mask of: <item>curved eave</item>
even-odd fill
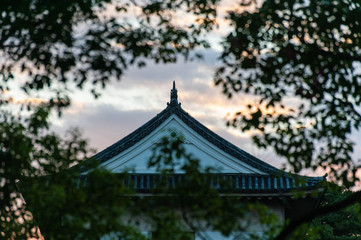
[[[218,192],[226,194],[243,194],[261,196],[280,196],[289,195],[291,196],[299,192],[307,193],[324,191],[323,190],[321,182],[311,181],[305,177],[296,179],[293,177],[279,177],[267,175],[255,174],[244,174],[222,173],[204,175],[210,187],[216,189]],[[119,174],[119,177],[122,178],[123,184],[138,193],[148,193],[152,194],[156,192],[160,189],[162,193],[164,189],[175,189],[185,183],[189,183],[186,174],[172,174],[167,176],[158,174],[132,173],[134,174]],[[85,184],[87,176],[82,176],[82,180]]]

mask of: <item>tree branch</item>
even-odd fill
[[[356,191],[358,192],[355,192],[351,195],[343,200],[323,207],[318,208],[314,211],[309,214],[301,216],[301,217],[294,220],[289,223],[289,225],[285,226],[283,229],[275,239],[276,240],[284,240],[298,227],[302,224],[305,223],[312,221],[314,218],[334,212],[345,208],[357,202],[361,202],[361,191]]]

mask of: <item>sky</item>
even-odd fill
[[[259,150],[252,144],[249,133],[242,133],[238,130],[226,127],[226,118],[228,114],[241,110],[240,106],[245,106],[251,99],[249,97],[239,96],[229,99],[222,93],[222,89],[213,84],[213,75],[217,64],[217,58],[221,49],[220,44],[221,36],[228,33],[229,28],[227,20],[222,19],[223,14],[228,10],[237,8],[234,1],[225,0],[220,8],[219,28],[206,37],[211,41],[212,48],[208,50],[201,50],[204,55],[204,60],[196,60],[192,62],[186,62],[181,57],[176,64],[161,65],[148,62],[147,66],[143,68],[132,67],[128,69],[120,80],[109,82],[105,89],[100,91],[101,97],[96,100],[88,90],[73,89],[71,95],[72,105],[64,111],[60,119],[55,112],[51,118],[52,130],[62,135],[68,128],[78,127],[89,141],[90,146],[98,152],[109,146],[129,134],[152,118],[166,107],[169,100],[170,91],[173,81],[176,81],[179,99],[183,109],[207,127],[238,147],[275,166],[280,167],[283,161],[270,150]],[[46,101],[40,95],[28,96],[19,90],[18,82],[11,86],[11,93],[14,97],[14,103],[32,102],[39,103]],[[27,77],[19,72],[16,79],[25,82]],[[105,14],[112,14],[111,10]],[[181,21],[183,16],[179,16]]]
[[[175,64],[159,65],[150,63],[144,68],[131,67],[125,74],[121,80],[110,82],[101,92],[101,97],[96,99],[87,91],[75,90],[72,95],[72,106],[65,110],[61,118],[53,117],[53,129],[57,132],[62,134],[67,129],[74,127],[80,128],[83,134],[89,141],[91,147],[95,148],[97,152],[101,151],[129,134],[148,121],[164,109],[169,101],[172,82],[176,80],[176,86],[178,90],[178,97],[182,108],[207,127],[225,139],[247,152],[276,167],[281,168],[285,162],[284,158],[276,155],[272,149],[258,149],[252,142],[250,133],[243,133],[238,129],[227,127],[226,122],[227,115],[240,110],[254,99],[248,96],[237,95],[230,99],[222,94],[222,88],[215,86],[213,80],[214,71],[217,66],[217,50],[212,49],[204,52],[205,60],[198,60],[191,62],[186,62],[181,59]],[[355,131],[350,138],[357,143],[353,157],[359,165],[361,153],[361,133]],[[321,171],[314,172],[307,171],[302,173],[313,176],[321,176],[325,173]]]
[[[260,150],[251,142],[251,133],[242,133],[237,129],[226,127],[226,121],[227,115],[242,110],[243,107],[252,102],[252,98],[244,95],[237,95],[230,99],[222,94],[222,88],[214,86],[213,75],[217,64],[217,57],[221,48],[217,42],[223,34],[227,34],[227,21],[220,21],[220,28],[210,38],[212,42],[212,48],[208,50],[203,50],[204,61],[197,60],[192,62],[185,62],[181,57],[176,64],[161,65],[149,63],[143,68],[131,67],[119,81],[111,81],[101,92],[101,97],[95,100],[90,91],[74,89],[71,96],[72,105],[63,112],[63,116],[59,119],[55,113],[52,119],[52,129],[61,134],[71,127],[78,127],[89,141],[91,147],[95,148],[97,152],[102,150],[129,134],[148,121],[167,106],[173,81],[176,81],[179,100],[182,104],[182,108],[207,127],[219,135],[240,148],[268,163],[279,168],[285,163],[284,159],[278,156],[270,149]],[[357,144],[355,148],[354,159],[359,160],[361,155],[361,132],[354,132],[351,137]],[[234,8],[234,1],[226,1],[223,12]],[[314,173],[318,176],[323,173]]]
[[[169,101],[172,82],[176,80],[176,86],[178,90],[178,97],[182,108],[207,127],[236,146],[275,166],[280,167],[284,161],[270,150],[260,150],[250,141],[250,134],[241,132],[237,129],[226,127],[226,119],[228,114],[238,111],[247,103],[253,100],[248,97],[237,96],[231,99],[222,94],[222,89],[213,84],[213,74],[217,64],[217,50],[209,50],[204,52],[205,60],[198,60],[191,62],[186,62],[181,59],[175,64],[159,65],[150,63],[147,67],[139,69],[135,67],[130,69],[120,81],[110,82],[102,92],[100,99],[94,99],[90,93],[85,91],[73,91],[71,107],[65,110],[61,118],[53,117],[53,129],[57,132],[61,133],[72,127],[79,127],[84,135],[89,141],[90,145],[98,151],[100,151],[121,139],[148,121],[164,109]]]

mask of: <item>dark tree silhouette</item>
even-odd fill
[[[322,169],[328,172],[330,180],[350,188],[360,182],[356,174],[360,170],[352,157],[354,143],[349,136],[360,128],[361,120],[360,106],[361,100],[360,57],[361,21],[361,5],[357,0],[312,1],[296,0],[272,1],[243,0],[239,2],[239,7],[224,14],[231,26],[228,34],[223,40],[220,66],[215,73],[215,83],[223,88],[223,92],[229,97],[236,97],[236,93],[258,95],[258,100],[248,106],[249,112],[237,112],[228,124],[244,131],[256,129],[261,132],[252,138],[259,147],[271,147],[278,154],[286,158],[292,171],[296,173],[306,169]],[[46,107],[63,107],[68,105],[67,89],[74,85],[81,88],[87,83],[93,84],[93,94],[98,97],[97,86],[103,87],[112,79],[119,79],[128,67],[134,65],[141,67],[148,61],[159,63],[173,63],[182,56],[188,59],[201,56],[191,51],[201,47],[210,47],[205,34],[215,29],[222,1],[212,0],[120,1],[102,0],[43,1],[39,0],[23,1],[4,0],[0,5],[0,91],[2,104],[12,101],[3,95],[14,81],[27,93],[31,94],[44,89],[50,94]],[[14,205],[19,196],[16,189],[16,182],[22,178],[64,169],[79,161],[79,154],[86,154],[86,144],[77,138],[67,141],[46,132],[48,110],[37,109],[31,117],[19,120],[12,114],[3,113],[0,138],[1,210],[1,235],[14,233],[27,234],[31,228],[21,228],[22,222],[31,218],[25,216],[20,222]],[[329,211],[322,208],[313,214],[290,224],[280,233],[286,235],[287,231]],[[345,200],[335,204],[340,210],[355,201],[360,193],[356,192]],[[178,21],[185,16],[191,21]],[[19,74],[26,77],[18,78]]]

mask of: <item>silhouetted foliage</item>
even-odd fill
[[[275,234],[279,227],[278,217],[259,202],[248,202],[237,196],[224,196],[208,183],[214,178],[215,168],[200,168],[199,161],[185,151],[182,138],[163,138],[154,148],[154,153],[148,165],[156,167],[160,174],[156,187],[145,197],[135,192],[130,171],[116,174],[98,167],[99,163],[93,159],[87,159],[90,150],[77,131],[72,131],[68,138],[63,139],[47,130],[48,122],[48,109],[40,108],[29,118],[18,119],[8,113],[3,113],[2,132],[1,166],[4,171],[1,177],[0,234],[3,239],[24,239],[42,236],[46,239],[123,239],[127,240],[154,239],[164,239],[170,236],[174,239],[192,239],[190,232],[198,232],[207,230],[218,231],[227,236],[245,231],[252,223],[247,221],[257,216],[261,224],[266,224],[270,236]],[[185,172],[185,178],[173,188],[168,187],[168,179],[179,167]],[[152,230],[152,236],[143,235],[138,226],[145,226]],[[218,185],[226,187],[228,183],[223,181],[218,181]],[[202,239],[209,239],[200,233],[198,233]]]
[[[291,0],[277,1],[250,1],[240,1],[240,7],[225,14],[227,19],[231,23],[230,32],[223,40],[223,50],[220,57],[221,63],[215,74],[215,83],[223,87],[223,92],[229,97],[235,97],[235,93],[251,94],[258,97],[255,103],[249,103],[248,111],[239,111],[228,124],[245,131],[258,129],[261,133],[254,136],[253,141],[260,147],[271,147],[280,155],[286,157],[293,171],[324,169],[328,172],[331,180],[351,188],[360,180],[355,175],[359,168],[354,164],[352,157],[354,143],[350,138],[351,133],[359,129],[361,122],[360,106],[361,100],[360,58],[361,20],[361,7],[359,2],[350,0],[318,1]],[[142,67],[149,61],[160,63],[176,62],[181,55],[190,60],[192,51],[198,47],[209,47],[205,33],[213,30],[217,26],[216,17],[222,2],[215,0],[118,1],[102,0],[42,1],[16,1],[4,0],[0,5],[0,94],[5,93],[14,81],[21,85],[24,91],[30,93],[45,89],[50,95],[47,107],[60,107],[68,106],[67,90],[74,86],[81,88],[88,82],[94,86],[91,91],[98,97],[97,86],[103,87],[112,79],[120,79],[125,70],[132,65]],[[1,113],[0,134],[0,212],[1,237],[22,239],[33,234],[35,224],[27,208],[19,200],[20,196],[16,184],[35,177],[43,181],[49,175],[54,175],[53,185],[41,187],[41,191],[51,191],[42,194],[53,199],[39,201],[36,195],[28,195],[30,201],[47,203],[53,214],[41,212],[42,205],[36,207],[41,218],[59,221],[70,229],[59,235],[55,225],[49,227],[49,237],[57,239],[72,239],[99,236],[111,229],[95,219],[107,217],[102,210],[95,213],[100,196],[91,196],[74,193],[77,177],[62,177],[63,173],[80,174],[65,170],[82,160],[89,152],[86,142],[79,138],[79,133],[72,133],[68,139],[63,139],[47,131],[49,110],[45,108],[39,108],[29,117],[20,118],[8,113]],[[285,227],[285,236],[297,226],[329,212],[332,207],[325,207],[317,212]],[[94,185],[85,185],[96,190],[109,190],[105,205],[114,211],[114,216],[124,211],[112,199],[112,190]],[[356,202],[360,192],[355,192],[345,199],[333,204],[338,210]],[[82,233],[88,223],[99,227],[99,234],[89,230]],[[123,223],[115,222],[110,226],[127,231]],[[79,204],[72,206],[68,200],[74,195]],[[227,229],[218,229],[225,233],[231,231],[233,226],[225,225]],[[38,194],[39,187],[45,185],[39,183],[32,192]],[[12,100],[1,96],[1,104]],[[179,21],[180,17],[186,16],[191,21]],[[100,175],[108,173],[94,171],[94,177]],[[139,236],[129,228],[129,236]],[[91,220],[82,219],[80,213],[87,215]],[[69,213],[75,217],[57,216]],[[339,214],[348,213],[347,209]],[[73,212],[74,207],[80,212]]]
[[[340,181],[348,187],[353,186],[358,179],[354,176],[358,168],[352,160],[354,142],[350,138],[351,132],[357,131],[361,124],[361,116],[359,108],[361,101],[361,81],[360,68],[361,16],[360,2],[343,0],[329,1],[324,0],[320,1],[287,0],[285,1],[265,1],[251,11],[230,11],[229,16],[232,26],[231,33],[224,39],[221,59],[224,65],[218,69],[215,76],[216,84],[222,86],[225,94],[230,97],[237,93],[244,93],[258,96],[257,100],[248,106],[248,111],[237,112],[229,124],[244,131],[257,129],[262,133],[254,136],[254,142],[261,148],[271,147],[280,155],[285,157],[295,173],[307,169],[315,170],[319,168],[326,170],[333,181]]]
[[[67,138],[61,138],[55,134],[48,131],[48,121],[49,109],[45,108],[38,108],[30,117],[19,117],[6,112],[0,112],[0,174],[0,182],[1,186],[0,199],[0,225],[1,227],[0,236],[5,239],[22,239],[36,233],[34,228],[35,224],[30,212],[26,207],[18,188],[18,182],[27,182],[27,179],[38,178],[43,178],[51,174],[60,174],[79,162],[89,154],[89,149],[85,140],[79,137],[79,132],[76,130],[69,131]],[[47,196],[49,200],[60,201],[58,197],[62,195],[63,191],[57,191],[56,187]],[[45,197],[37,204],[41,205],[43,201],[47,202]],[[45,209],[43,210],[48,214],[58,214],[49,212]],[[38,192],[34,191],[32,196],[37,196]]]
[[[66,88],[75,85],[80,88],[87,82],[104,87],[110,79],[120,79],[125,70],[132,65],[143,67],[148,59],[158,63],[175,62],[180,54],[186,58],[190,57],[190,50],[199,46],[208,47],[207,42],[199,38],[203,33],[212,29],[216,12],[213,0],[182,1],[135,1],[103,0],[91,1],[87,0],[53,1],[17,1],[5,0],[0,7],[0,55],[2,59],[0,66],[0,89],[2,94],[13,80],[18,81],[26,92],[45,89],[51,94],[52,104],[62,104],[69,101],[66,95]],[[176,12],[182,12],[196,17],[195,21],[179,23]],[[14,79],[20,72],[25,75],[23,83]],[[95,86],[92,90],[94,95],[98,96]],[[10,99],[1,99],[4,103]]]
[[[360,202],[355,202],[357,203],[351,205],[346,208],[317,218],[312,221],[311,226],[311,232],[315,232],[317,237],[313,239],[328,240],[353,240],[360,239],[361,233],[361,215]],[[326,194],[321,206],[327,206],[343,200],[348,197],[352,196],[353,192],[340,189],[342,188],[337,188],[337,190],[330,191]]]

